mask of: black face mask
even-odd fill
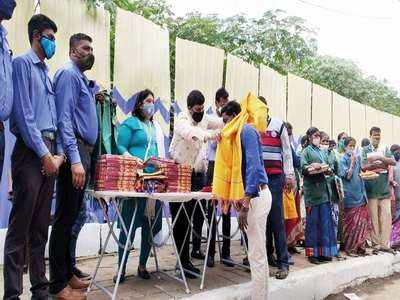
[[[394,157],[396,161],[399,161],[400,159],[400,153],[396,152],[395,154],[394,152]]]
[[[95,61],[95,56],[92,54],[88,54],[90,55],[85,56],[80,59],[79,59],[78,63],[81,68],[86,71],[92,69],[93,66]]]
[[[192,115],[193,120],[197,123],[200,123],[202,120],[204,115],[204,111],[200,112],[193,112]]]

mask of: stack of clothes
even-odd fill
[[[152,158],[150,163],[154,165],[158,170],[161,173],[166,177],[164,180],[167,192],[185,193],[189,193],[191,190],[191,178],[192,170],[189,165],[183,165],[177,164],[172,160],[165,159],[159,158]]]
[[[138,173],[138,169],[143,169],[143,164],[138,158],[132,157],[127,157],[115,155],[110,155],[102,155],[98,161],[96,166],[95,179],[95,189],[101,191],[135,191],[135,185]]]

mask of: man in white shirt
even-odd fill
[[[221,134],[217,130],[223,127],[222,119],[211,117],[205,114],[204,109],[205,98],[201,92],[197,90],[193,90],[187,97],[187,107],[188,111],[180,114],[175,122],[174,133],[170,147],[170,155],[178,164],[189,164],[192,168],[192,191],[200,191],[204,186],[205,180],[205,176],[207,169],[207,162],[206,153],[208,141],[219,140]],[[194,267],[190,260],[189,249],[189,237],[185,238],[187,229],[189,225],[188,221],[184,213],[177,214],[181,203],[171,203],[170,207],[173,220],[177,218],[173,233],[180,255],[181,262],[187,278],[196,278],[195,274],[200,274],[200,270]],[[195,231],[200,235],[202,227],[197,225],[202,223],[202,218],[201,212],[196,210],[193,222]],[[190,217],[196,202],[196,200],[185,203],[185,207]],[[200,246],[199,240],[194,239],[194,254],[199,254]]]

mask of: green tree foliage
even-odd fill
[[[317,33],[314,29],[309,27],[304,19],[294,16],[289,16],[282,10],[267,11],[259,18],[250,18],[245,15],[238,15],[227,18],[221,18],[217,15],[204,15],[197,12],[190,13],[183,17],[175,17],[170,7],[165,0],[85,0],[90,10],[100,3],[112,13],[112,25],[114,29],[115,11],[117,7],[142,15],[170,31],[171,78],[174,78],[175,56],[175,37],[186,39],[220,48],[255,65],[265,64],[283,74],[290,72],[303,77],[346,97],[390,113],[400,115],[400,100],[398,92],[388,85],[387,81],[378,79],[372,76],[366,77],[358,66],[352,61],[326,55],[320,56],[317,52]]]

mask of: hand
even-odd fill
[[[239,227],[243,232],[247,230],[248,222],[248,208],[244,208],[244,207],[240,210],[239,215]]]
[[[285,189],[289,190],[290,191],[294,190],[295,186],[296,188],[296,183],[295,178],[294,178],[291,176],[287,176],[285,179]]]
[[[96,103],[98,103],[103,104],[105,100],[105,96],[107,91],[106,90],[102,90],[104,91],[101,91],[95,95]]]
[[[134,157],[127,151],[126,150],[123,154],[124,157]]]
[[[79,163],[71,165],[72,179],[73,186],[77,189],[83,189],[85,186],[85,171],[83,167],[82,163]]]
[[[58,172],[58,165],[56,160],[53,156],[52,154],[48,153],[41,159],[42,161],[42,167],[43,165],[42,173],[43,175],[51,177],[51,176],[55,176]]]
[[[316,170],[320,170],[321,168],[321,164],[319,163],[313,163],[309,166],[315,169]]]
[[[64,156],[62,155],[55,155],[54,157],[56,161],[57,165],[57,168],[60,168],[61,164],[62,166],[65,160]]]
[[[353,153],[350,158],[351,160],[352,165],[354,165],[356,161],[356,156],[353,154],[355,153]]]

